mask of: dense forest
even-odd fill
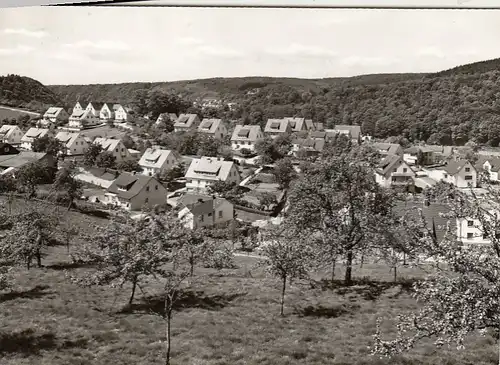
[[[49,105],[57,105],[61,103],[61,99],[51,90],[39,82],[28,77],[13,75],[9,75],[5,76],[0,76],[0,105],[23,108],[38,112],[43,112]]]
[[[34,80],[35,87],[29,89],[29,94],[16,96],[23,87],[16,87],[14,91],[8,88],[17,83],[3,84],[0,96],[4,99],[17,100],[25,104],[31,100],[46,102],[61,100],[62,106],[69,108],[78,100],[85,102],[93,100],[120,102],[136,108],[146,94],[167,93],[183,100],[189,105],[195,100],[206,97],[215,97],[238,104],[235,109],[210,110],[203,116],[242,120],[246,123],[257,123],[263,125],[269,117],[302,116],[329,126],[336,124],[359,124],[364,132],[378,138],[412,142],[425,141],[429,143],[462,145],[469,141],[495,146],[500,144],[500,60],[496,59],[457,67],[433,74],[388,74],[368,75],[346,78],[306,79],[259,77],[233,78],[219,78],[185,81],[149,83],[133,83],[90,85],[60,85],[48,86],[50,92]],[[20,81],[31,79],[18,77]]]

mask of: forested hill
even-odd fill
[[[6,76],[0,76],[0,105],[23,108],[39,112],[43,112],[48,107],[52,105],[58,105],[62,103],[61,99],[51,90],[39,82],[31,78],[17,75],[8,75]]]

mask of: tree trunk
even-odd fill
[[[332,262],[331,279],[332,284],[335,278],[336,262],[336,258],[333,258]]]
[[[73,200],[70,200],[69,204],[67,208],[67,212],[69,212],[70,211],[73,204]]]
[[[345,280],[345,284],[347,285],[351,285],[352,283],[352,270],[353,258],[354,256],[352,251],[348,251],[346,259],[346,263]]]
[[[166,344],[165,365],[170,365],[171,342],[171,328],[172,308],[172,304],[168,298],[165,298],[165,307],[166,331]]]
[[[135,294],[137,283],[137,278],[134,278],[134,280],[132,282],[133,285],[131,295],[129,299],[129,305],[131,305],[133,301]]]
[[[280,315],[283,316],[284,316],[284,305],[286,286],[287,277],[285,274],[282,278],[283,282],[282,283],[282,288],[280,304]]]
[[[67,250],[68,255],[70,251],[70,239],[67,239],[66,244]]]
[[[393,269],[394,274],[393,278],[394,282],[397,282],[397,266],[394,266]]]
[[[41,253],[39,248],[38,250],[37,248],[36,253],[37,266],[40,268],[42,267],[41,258]]]
[[[27,258],[26,261],[27,270],[30,270],[31,264],[31,257],[29,258]]]

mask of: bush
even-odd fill
[[[233,252],[230,248],[226,247],[216,248],[205,260],[204,263],[204,268],[211,268],[219,270],[224,269],[233,269],[237,267],[234,261],[234,257]]]

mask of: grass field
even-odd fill
[[[389,360],[370,356],[368,348],[372,341],[377,315],[392,319],[403,310],[415,309],[417,305],[407,291],[407,280],[395,285],[391,283],[392,275],[386,266],[365,265],[354,270],[357,277],[369,277],[374,281],[347,288],[339,284],[331,288],[318,285],[312,288],[309,282],[293,282],[287,294],[284,319],[278,316],[280,285],[277,280],[265,276],[254,258],[236,257],[238,269],[219,271],[197,269],[197,282],[184,296],[173,317],[172,364],[242,365],[251,364],[281,365],[290,364],[341,364],[346,365],[417,364],[442,365],[461,364],[495,364],[497,355],[494,339],[488,338],[472,338],[466,350],[438,349],[429,344],[424,344],[407,355]],[[72,267],[64,247],[53,247],[44,261],[45,268],[21,269],[15,270],[15,286],[12,291],[0,295],[2,319],[0,333],[0,364],[5,365],[26,365],[30,364],[53,365],[89,364],[110,365],[126,364],[141,365],[162,364],[162,344],[164,325],[160,318],[150,314],[151,307],[139,292],[132,311],[122,312],[131,288],[121,291],[104,287],[84,289],[69,282],[63,269],[68,268],[74,275],[85,275],[90,269]],[[106,222],[72,212],[65,217],[81,227],[90,227],[92,223],[101,224]],[[401,269],[400,276],[408,279],[422,274],[412,269]],[[144,288],[148,295],[159,291],[154,284]],[[387,325],[386,331],[394,330],[393,326]]]
[[[115,137],[116,138],[120,138],[124,136],[126,132],[126,131],[118,129],[119,128],[112,127],[105,125],[107,126],[103,126],[91,129],[85,130],[81,134],[90,138],[98,137],[109,138]]]

